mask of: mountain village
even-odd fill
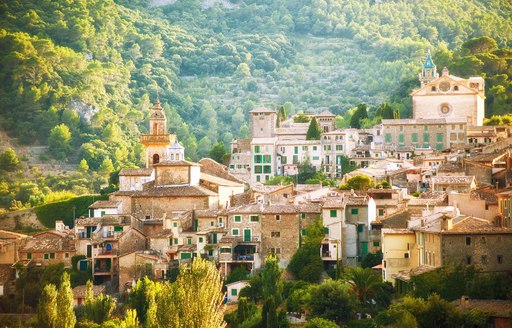
[[[18,267],[43,266],[63,262],[69,268],[75,255],[86,256],[76,264],[76,270],[92,270],[93,284],[111,293],[128,293],[137,279],[147,276],[155,280],[167,280],[171,270],[198,257],[214,260],[225,278],[238,267],[257,273],[268,253],[276,254],[284,269],[302,243],[308,227],[320,218],[324,228],[324,238],[318,251],[326,269],[358,266],[367,254],[382,252],[382,262],[373,268],[401,294],[414,288],[411,278],[442,267],[473,266],[484,272],[504,272],[512,270],[512,137],[509,126],[483,126],[485,90],[483,77],[472,77],[465,79],[451,75],[446,67],[439,73],[428,52],[422,67],[417,88],[412,94],[413,118],[387,119],[369,129],[335,129],[335,115],[327,111],[317,114],[302,114],[317,122],[322,132],[319,140],[306,140],[309,122],[301,123],[270,108],[256,108],[250,112],[250,139],[233,140],[227,166],[206,157],[197,162],[187,161],[184,148],[174,134],[168,134],[166,116],[157,98],[149,120],[149,134],[140,135],[140,142],[146,148],[146,168],[123,168],[119,174],[119,190],[111,194],[107,200],[99,200],[89,206],[89,216],[76,218],[71,228],[58,219],[54,230],[27,235],[0,229],[0,295],[14,295]],[[339,183],[346,183],[352,178],[362,174],[381,186],[364,190],[344,190],[319,184],[300,184],[270,185],[264,183],[278,176],[296,177],[305,162]],[[227,302],[237,302],[239,291],[249,282],[239,281],[226,286]],[[75,305],[84,302],[84,285],[74,288]],[[344,175],[343,158],[358,169]]]

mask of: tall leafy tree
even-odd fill
[[[320,256],[320,250],[321,242],[324,237],[323,227],[321,221],[319,220],[306,229],[305,244],[300,246],[292,257],[288,266],[288,270],[294,274],[297,279],[303,280],[309,282],[319,282],[323,269],[323,263]]]
[[[47,284],[44,288],[39,301],[37,312],[38,324],[43,328],[54,328],[55,326],[57,315],[57,290],[54,284]]]
[[[368,117],[367,109],[367,105],[363,103],[362,103],[357,106],[357,107],[354,113],[351,118],[350,122],[350,126],[353,128],[357,128],[357,129],[361,128],[361,120],[369,118]]]
[[[56,305],[58,314],[55,323],[55,328],[72,328],[75,326],[76,320],[75,314],[73,308],[73,295],[70,283],[70,278],[68,273],[64,272],[61,278],[60,286],[59,286]]]
[[[60,124],[51,129],[48,139],[48,142],[50,154],[57,159],[65,159],[70,149],[71,133],[68,127],[64,124]]]
[[[307,132],[306,136],[306,140],[320,140],[321,135],[322,131],[319,126],[317,121],[315,117],[313,117],[310,122]]]
[[[271,254],[266,257],[264,267],[262,273],[262,289],[264,302],[262,312],[262,327],[269,328],[277,327],[278,318],[277,307],[282,303],[282,290],[283,286],[282,281],[282,271],[279,267],[279,260],[275,254]]]
[[[209,157],[217,162],[222,164],[223,163],[223,159],[226,154],[225,146],[223,142],[219,141],[217,141],[212,148],[209,154]]]
[[[328,279],[320,284],[312,286],[310,293],[310,298],[308,304],[308,308],[312,317],[318,317],[334,321],[340,325],[345,323],[352,319],[355,313],[357,303],[357,299],[354,294],[351,293],[349,286],[340,280],[332,280]]]

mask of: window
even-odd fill
[[[484,236],[482,236],[481,239],[482,244],[486,244],[486,237]]]
[[[424,127],[424,131],[428,131],[428,127],[426,124]]]
[[[276,254],[280,254],[281,253],[281,249],[279,248],[270,248],[270,253]]]
[[[278,231],[272,231],[271,233],[271,237],[275,238],[279,238],[280,236],[280,232]]]
[[[50,253],[49,256],[50,259],[55,259],[55,253]]]
[[[232,235],[234,236],[238,236],[239,234],[239,229],[232,229]]]
[[[27,253],[26,256],[27,259],[32,259],[32,253]]]
[[[234,222],[241,222],[242,220],[242,216],[238,215],[235,215],[234,218]]]
[[[488,263],[487,255],[482,255],[481,258],[481,263],[484,264]]]
[[[378,241],[374,241],[373,244],[374,247],[379,247],[380,245],[380,243]]]
[[[409,258],[409,253],[404,253],[404,258]]]
[[[281,220],[281,216],[279,215],[275,215],[275,219],[276,221],[280,221]]]
[[[269,165],[267,165],[263,167],[263,173],[271,173],[272,169],[271,171],[271,166]]]
[[[384,209],[379,209],[378,212],[379,214],[377,215],[382,216],[384,215]]]
[[[465,239],[465,244],[468,246],[472,245],[471,244],[471,237],[468,237],[468,235]]]
[[[215,224],[214,221],[210,221],[210,225],[212,228]]]
[[[237,289],[233,288],[231,291],[231,296],[237,296]]]
[[[343,145],[336,145],[336,151],[342,151],[343,149]]]
[[[254,158],[254,163],[262,163],[263,161],[263,156],[261,155],[255,155]]]
[[[360,224],[358,224],[357,227],[357,231],[358,233],[362,233],[364,228],[364,225]]]
[[[387,142],[391,142],[391,134],[387,133],[385,135],[385,141]]]
[[[69,253],[65,253],[65,258],[69,258]]]
[[[471,256],[467,256],[466,259],[466,263],[467,265],[471,265],[472,263],[472,257]]]
[[[263,172],[263,167],[260,165],[256,165],[255,168],[255,173],[256,173],[258,174]]]
[[[431,91],[436,91],[436,86],[432,86],[431,89]]]
[[[424,134],[424,138],[423,138],[425,143],[428,143],[429,141],[429,135],[430,134],[426,133]]]
[[[351,210],[351,214],[354,215],[358,215],[358,208],[352,208]]]
[[[399,134],[399,143],[404,143],[404,135],[403,134]]]
[[[498,264],[502,264],[503,262],[503,256],[501,255],[497,255],[497,260]]]
[[[177,222],[173,222],[173,227],[177,228],[175,227],[177,227]]]
[[[232,251],[230,247],[224,247],[220,249],[220,253],[231,253]]]
[[[177,245],[179,243],[178,238],[175,238],[174,240],[174,244]]]
[[[417,133],[413,133],[412,136],[412,142],[414,143],[418,142],[418,135]]]
[[[145,218],[145,220],[150,220],[151,217],[148,215],[146,215]]]
[[[190,245],[192,244],[192,239],[193,238],[189,237],[187,239],[187,244]]]
[[[330,210],[330,217],[333,218],[337,217],[337,210]]]
[[[250,217],[250,221],[253,222],[259,222],[259,216],[255,215],[251,215]]]
[[[298,154],[298,146],[295,146],[294,149],[294,154]]]
[[[307,230],[305,229],[301,229],[301,234],[302,236],[306,236],[307,234]]]
[[[328,227],[324,227],[323,229],[323,233],[325,234],[329,234],[329,228]]]
[[[306,218],[306,214],[305,213],[301,213],[301,219],[305,219]]]
[[[49,259],[49,255],[47,252],[45,255],[44,253],[44,258],[45,260]]]
[[[271,157],[271,155],[263,155],[263,163],[270,163],[272,162]]]
[[[198,237],[198,243],[203,243],[203,239],[204,241],[203,237]]]
[[[302,150],[304,151],[308,151],[308,146],[302,146]]]
[[[441,133],[437,133],[437,142],[442,142],[443,140],[443,134]]]
[[[254,146],[254,152],[256,153],[260,153],[260,146]]]

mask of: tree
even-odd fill
[[[369,118],[368,117],[367,108],[366,104],[362,103],[357,106],[357,107],[354,113],[351,118],[350,122],[350,126],[357,129],[361,128],[361,120]]]
[[[109,177],[112,172],[114,171],[114,167],[112,161],[109,157],[106,157],[101,164],[98,170],[98,172],[101,176],[105,177]]]
[[[86,160],[84,159],[83,158],[80,162],[77,171],[78,169],[78,172],[85,176],[86,175],[87,175],[89,170],[89,166]]]
[[[69,274],[66,272],[64,272],[61,278],[60,286],[58,290],[57,299],[56,305],[58,313],[55,323],[55,328],[72,328],[75,326],[76,320],[75,314],[73,308],[73,295],[70,283]]]
[[[212,145],[210,140],[209,138],[205,136],[199,141],[198,148],[198,153],[200,157],[204,157],[208,155],[212,148]]]
[[[305,242],[297,250],[292,257],[287,268],[298,279],[309,282],[318,282],[323,271],[323,263],[320,256],[320,250],[321,242],[324,237],[323,227],[321,221],[317,220],[314,224],[310,225],[306,230]]]
[[[71,133],[68,127],[64,124],[60,124],[51,129],[48,139],[48,142],[50,154],[55,158],[61,160],[65,159],[70,149]]]
[[[225,146],[223,142],[219,141],[217,141],[214,145],[210,151],[209,156],[209,157],[217,162],[222,164],[223,163],[223,159],[226,154]]]
[[[93,291],[93,285],[90,279],[87,283],[86,296],[86,301],[84,307],[84,317],[88,320],[98,324],[102,324],[110,319],[116,306],[116,300],[109,295],[100,294],[100,295],[94,298]]]
[[[299,164],[298,168],[297,183],[301,184],[302,183],[306,183],[307,180],[310,179],[314,178],[316,174],[316,170],[315,168],[307,158],[306,161],[303,162]]]
[[[312,286],[310,293],[310,299],[308,303],[308,308],[312,317],[318,317],[334,321],[340,325],[347,322],[352,319],[356,309],[357,299],[350,291],[349,286],[340,280],[334,280],[328,279],[320,284]]]
[[[0,170],[13,171],[17,169],[20,164],[20,162],[15,152],[12,148],[9,148],[1,154],[0,155]]]
[[[230,273],[225,282],[227,284],[247,279],[248,275],[249,275],[249,271],[242,267],[238,267],[233,270]]]
[[[494,39],[487,36],[477,38],[473,38],[467,41],[462,44],[462,48],[467,50],[470,55],[490,53],[497,49],[498,47],[497,43]]]
[[[340,326],[334,322],[333,321],[322,318],[313,318],[310,320],[308,320],[304,326],[304,328],[339,328]]]
[[[393,108],[389,105],[390,104],[386,102],[382,104],[381,104],[377,110],[376,116],[380,116],[383,119],[394,119],[394,112]]]
[[[309,116],[302,113],[300,113],[294,117],[294,122],[297,123],[306,123],[310,122],[310,118]]]
[[[39,301],[37,313],[38,322],[40,327],[47,328],[51,328],[55,327],[55,325],[57,314],[57,290],[54,284],[47,284],[44,288]]]
[[[382,263],[383,255],[381,251],[379,251],[375,253],[368,253],[363,259],[361,263],[361,267],[364,268],[372,268],[372,267]]]
[[[281,122],[286,120],[287,116],[286,109],[284,105],[280,107],[278,114],[279,118]]]
[[[264,302],[262,312],[262,327],[269,328],[277,327],[278,318],[277,311],[277,307],[282,303],[282,271],[279,267],[279,259],[273,254],[271,254],[266,257],[264,267],[262,273],[262,291]]]
[[[357,267],[349,270],[347,276],[347,280],[356,296],[357,296],[362,310],[367,311],[371,311],[374,307],[387,308],[391,301],[391,293],[386,284],[382,282],[382,277],[378,275],[370,268],[365,268]]]
[[[349,179],[348,179],[346,184],[342,184],[339,188],[343,190],[366,190],[374,186],[374,182],[367,176],[362,174],[359,174]]]
[[[320,140],[321,135],[322,131],[319,126],[315,117],[313,117],[310,122],[307,132],[306,136],[306,140]]]
[[[223,317],[223,302],[222,283],[219,272],[214,263],[202,258],[195,258],[190,266],[184,265],[180,267],[180,274],[174,283],[165,283],[161,285],[161,289],[156,292],[156,321],[159,326],[164,327],[226,327]]]

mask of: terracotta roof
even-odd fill
[[[189,245],[182,245],[178,246],[178,252],[181,251],[190,252],[195,251],[197,250],[197,246],[196,244],[193,244]]]
[[[482,162],[491,162],[501,157],[506,155],[506,153],[499,152],[501,153],[484,153],[473,156],[466,158],[467,161]]]
[[[118,208],[121,203],[120,201],[101,200],[98,200],[89,206],[90,209],[94,209],[111,208]]]
[[[111,195],[116,196],[131,196],[135,194],[136,192],[137,191],[133,191],[129,190],[131,191],[117,191],[111,194]]]
[[[190,186],[155,186],[143,191],[139,191],[134,194],[133,197],[189,197],[212,196],[216,196],[217,194],[201,186]]]
[[[414,231],[410,230],[410,229],[392,228],[382,228],[381,231],[384,234],[414,234]]]
[[[298,205],[299,209],[299,212],[302,213],[309,213],[320,214],[322,211],[322,207],[320,203],[317,203],[310,202],[301,204]]]
[[[219,185],[223,186],[236,187],[244,187],[244,183],[239,183],[229,180],[219,177],[204,173],[200,173],[200,179],[203,180]]]
[[[228,213],[229,212],[225,209],[207,209],[205,210],[195,210],[195,213],[196,217],[205,217],[210,218],[220,216],[226,216]]]
[[[434,184],[441,184],[460,185],[469,185],[474,181],[475,177],[473,176],[435,176],[431,178],[431,182]]]
[[[401,271],[397,273],[395,278],[404,281],[410,281],[411,277],[420,275],[429,272],[436,270],[438,268],[428,265],[421,265],[419,266],[414,268],[410,270]]]
[[[231,237],[222,237],[219,242],[219,244],[232,244],[236,239],[237,238]]]
[[[164,229],[164,230],[156,232],[148,236],[150,238],[166,238],[174,236],[171,229]]]
[[[490,190],[489,189],[485,190],[472,190],[470,194],[472,199],[478,199],[485,200],[486,204],[498,204],[498,200],[497,195],[494,189]]]
[[[100,222],[101,224],[101,218],[91,218],[81,217],[75,220],[75,227],[78,226],[97,226]]]
[[[325,197],[323,200],[322,208],[326,209],[337,208],[344,208],[346,205],[346,201],[345,197]]]
[[[67,238],[40,238],[34,237],[28,240],[24,246],[20,248],[20,251],[25,252],[47,252],[70,251],[75,251],[75,246],[73,241]]]
[[[512,234],[512,228],[504,227],[499,227],[492,223],[486,220],[472,217],[466,217],[460,221],[453,224],[453,228],[447,231],[442,232],[445,234],[456,234],[461,233],[465,234],[480,233],[488,233],[492,234],[501,233]]]
[[[85,298],[86,296],[87,285],[80,285],[78,286],[77,286],[72,289],[74,298]],[[100,295],[101,293],[105,293],[106,288],[105,285],[93,285],[92,287],[93,295],[96,297]]]
[[[477,310],[492,313],[494,317],[499,317],[508,318],[512,317],[512,300],[498,300],[492,299],[488,300],[480,299],[474,299],[462,300],[460,299],[450,302],[454,305],[460,310],[465,311],[473,310]]]
[[[421,119],[423,118],[415,119],[382,119],[382,125],[404,125],[437,124],[458,124],[462,123],[467,124],[467,120],[464,118],[445,118],[439,118]]]
[[[228,210],[229,214],[237,214],[241,213],[246,214],[290,214],[299,213],[300,207],[293,205],[278,204],[274,205],[262,204],[251,204],[247,205],[243,205],[238,207],[232,208]]]
[[[151,168],[124,168],[119,172],[119,176],[151,176],[153,169]]]
[[[335,115],[328,110],[325,110],[320,113],[321,114],[317,114],[314,116],[321,117],[335,117]]]
[[[305,192],[309,192],[322,189],[322,185],[320,184],[296,184],[298,185],[294,188],[298,191]]]
[[[176,166],[201,166],[201,164],[184,160],[165,160],[167,161],[162,161],[158,163],[153,165],[155,167]]]

